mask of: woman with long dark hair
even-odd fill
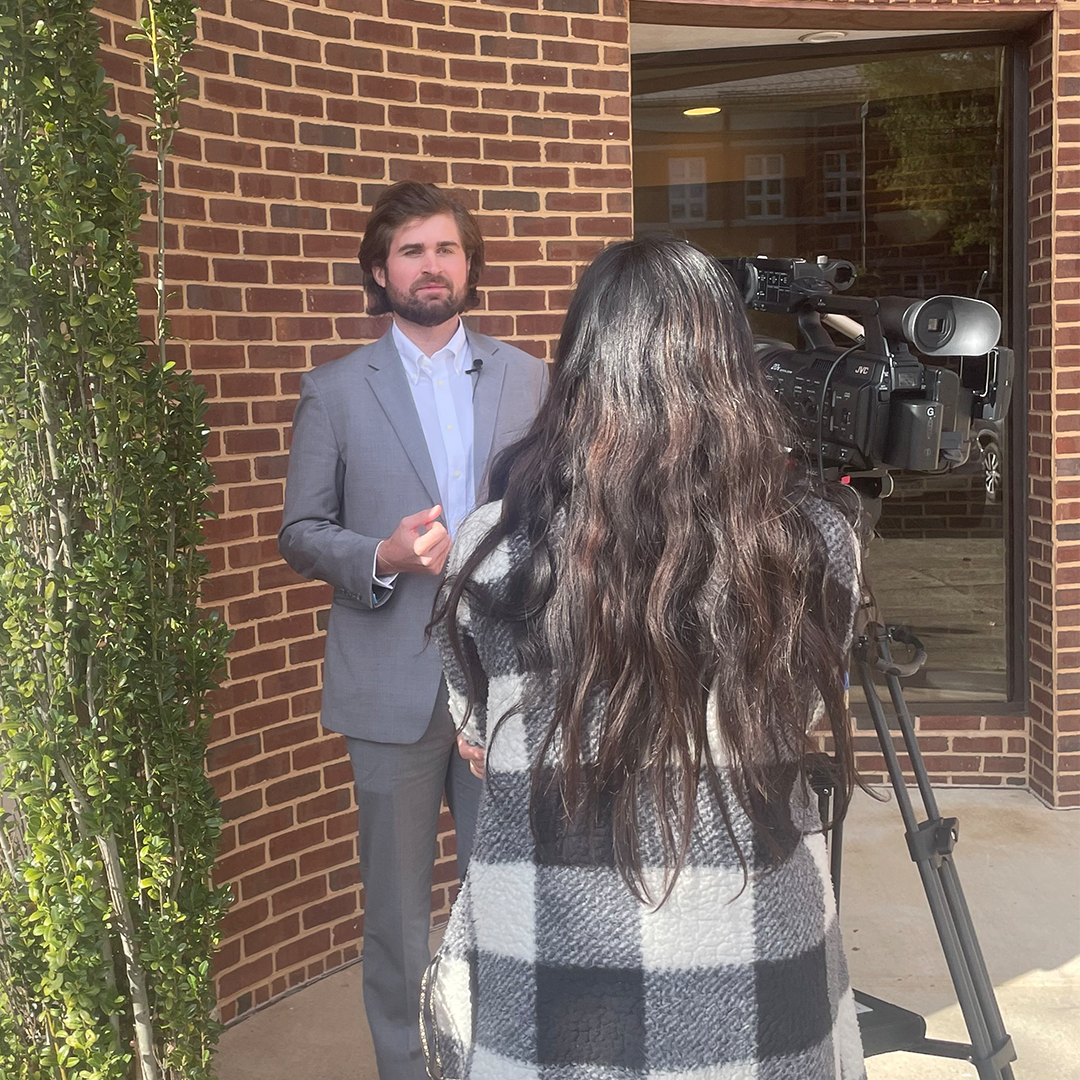
[[[643,239],[608,247],[586,271],[569,307],[549,393],[529,432],[496,463],[490,484],[494,501],[476,511],[459,532],[435,624],[454,712],[469,742],[486,747],[486,782],[471,867],[425,987],[425,1034],[432,1075],[480,1080],[676,1080],[855,1080],[865,1073],[826,863],[825,845],[804,765],[817,727],[831,732],[842,815],[853,785],[853,756],[844,696],[845,660],[861,590],[854,510],[790,458],[791,436],[756,363],[745,313],[729,279],[703,251],[675,239]]]

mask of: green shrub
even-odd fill
[[[216,1030],[210,959],[226,897],[210,883],[220,811],[202,768],[209,693],[222,662],[228,633],[196,607],[203,564],[197,552],[208,484],[201,390],[166,358],[163,279],[156,348],[145,349],[134,285],[143,272],[134,241],[145,199],[117,123],[107,114],[104,75],[97,63],[98,30],[88,0],[11,0],[0,9],[0,807],[0,1075],[6,1080],[207,1077]],[[181,90],[180,58],[190,45],[194,17],[190,0],[152,0],[142,30],[153,46],[157,149],[162,170]]]

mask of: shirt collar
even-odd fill
[[[407,376],[414,385],[418,383],[422,374],[430,378],[434,357],[446,362],[450,371],[456,375],[461,375],[464,366],[467,340],[464,324],[459,318],[457,329],[447,344],[430,358],[400,330],[396,322],[392,322],[392,336]]]

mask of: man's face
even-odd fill
[[[457,316],[465,308],[469,265],[456,221],[451,214],[441,214],[408,222],[392,238],[385,266],[374,266],[371,271],[377,283],[385,289],[392,311],[402,320],[424,327],[435,327]]]

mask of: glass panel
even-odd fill
[[[1002,309],[1007,278],[1002,269],[1005,141],[1002,48],[958,48],[872,58],[792,60],[790,50],[767,62],[724,66],[723,52],[690,54],[691,66],[672,53],[635,59],[633,111],[636,232],[674,231],[719,256],[815,257],[820,254],[852,261],[859,274],[852,294],[927,297],[940,293],[979,297]],[[869,574],[884,620],[910,626],[924,641],[930,656],[925,671],[907,686],[910,701],[991,701],[1007,699],[1005,505],[1023,505],[1022,497],[1009,498],[1005,424],[976,421],[968,461],[948,473],[893,472],[894,494],[882,501],[877,533],[868,556]],[[754,329],[762,335],[799,344],[795,318],[753,312]],[[688,117],[683,110],[700,105],[721,106],[715,115]],[[958,370],[960,360],[937,361]]]

